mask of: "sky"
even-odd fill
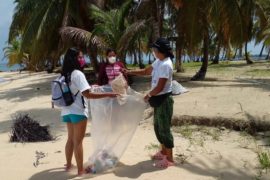
[[[8,35],[10,24],[11,24],[14,7],[15,7],[13,3],[15,1],[13,0],[0,0],[0,64],[4,56],[3,51],[3,49],[6,45],[6,43],[8,39]]]
[[[4,56],[3,49],[7,44],[9,28],[12,20],[12,17],[15,5],[13,4],[14,0],[0,0],[0,63],[4,63],[3,62],[2,60]],[[262,46],[261,44],[256,46],[255,47],[254,42],[251,42],[248,46],[248,51],[251,51],[252,54],[259,54]],[[6,61],[5,59],[4,61]]]

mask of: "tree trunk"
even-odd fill
[[[152,64],[151,59],[151,53],[149,53],[148,57],[149,55],[148,63],[149,65]]]
[[[227,60],[230,61],[231,61],[231,49],[229,45],[227,52]]]
[[[239,49],[235,48],[235,55],[234,53],[233,59],[235,59],[237,55],[238,50]]]
[[[134,51],[133,57],[134,55],[134,60],[133,65],[137,65],[138,63],[136,51]]]
[[[247,64],[252,64],[253,62],[250,58],[247,50],[248,42],[246,42],[245,45],[245,56]]]
[[[239,58],[242,58],[243,57],[243,53],[242,52],[243,48],[242,45],[239,49]]]
[[[91,64],[93,68],[95,73],[97,73],[99,71],[99,67],[97,57],[98,56],[97,51],[97,47],[94,45],[93,45],[88,48],[87,49],[87,54],[89,55]]]
[[[157,15],[158,19],[159,29],[160,37],[162,37],[163,33],[163,24],[164,20],[165,8],[165,0],[161,0],[160,3],[160,7],[157,3],[158,10],[159,8],[159,11],[157,11]]]
[[[125,59],[126,54],[124,53],[119,53],[119,57],[118,57],[122,63],[126,65],[126,57]]]
[[[151,12],[153,19],[152,25],[153,27],[152,41],[154,42],[158,38],[161,36],[160,31],[160,26],[161,26],[159,21],[160,17],[159,19],[160,14],[159,13],[159,9],[158,5],[157,0],[152,0],[151,3],[152,3]]]
[[[203,80],[205,79],[206,71],[207,73],[209,54],[209,33],[207,30],[204,34],[203,47],[203,58],[202,65],[200,69],[191,79],[192,81],[196,81]]]
[[[223,50],[222,60],[224,61],[226,57],[226,52],[227,54],[225,47]]]
[[[139,64],[140,69],[143,69],[144,67],[144,65],[142,61],[144,60],[142,60],[143,58],[142,57],[141,44],[140,38],[138,38],[138,45],[139,49],[138,50]]]
[[[216,54],[212,63],[213,64],[219,64],[219,57],[221,48],[221,44],[219,40],[218,43],[218,45],[216,50]]]
[[[265,59],[266,60],[268,60],[270,57],[270,47],[267,55]]]
[[[207,72],[209,55],[209,36],[207,32],[204,38],[204,42],[203,53],[204,58],[201,69],[199,70],[205,73]]]
[[[261,49],[259,57],[262,57],[264,48],[265,48],[265,44],[263,44],[262,49]]]
[[[182,44],[179,38],[177,38],[176,43],[176,61],[175,59],[176,67],[176,71],[179,72],[184,72],[184,69],[182,63],[182,50],[183,52]]]

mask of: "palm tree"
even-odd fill
[[[82,29],[71,27],[70,26],[62,28],[61,33],[63,38],[67,40],[73,40],[73,41],[87,46],[91,43],[97,45],[98,49],[112,48],[116,49],[120,59],[124,61],[126,52],[127,52],[130,46],[136,42],[136,35],[140,32],[145,28],[146,20],[137,21],[129,25],[127,18],[126,18],[132,4],[132,0],[130,0],[125,3],[118,9],[112,9],[108,11],[105,11],[96,6],[92,5],[91,8],[91,16],[96,22],[95,26],[92,32],[86,31]]]
[[[18,38],[12,40],[7,46],[3,48],[4,54],[4,58],[7,58],[8,60],[8,66],[11,66],[16,64],[25,65],[26,70],[31,68],[28,66],[32,66],[29,64],[29,55],[25,53],[21,54],[21,40],[18,36]]]
[[[261,22],[256,21],[255,25],[256,29],[255,34],[256,32],[256,42],[257,44],[261,42],[263,43],[263,44],[260,55],[261,56],[263,52],[263,49],[269,49],[270,49],[270,5],[269,0],[260,0],[261,7],[262,7],[266,18],[265,21],[261,21]],[[267,59],[269,58],[270,50],[268,50],[268,52],[266,58]]]
[[[22,32],[22,43],[21,54],[25,52],[31,55],[31,64],[38,64],[48,58],[53,59],[54,65],[61,55],[70,44],[64,43],[62,42],[61,37],[59,33],[59,29],[64,26],[71,25],[89,30],[92,30],[94,25],[93,21],[88,16],[88,8],[90,4],[97,3],[97,1],[91,0],[80,0],[76,1],[68,0],[46,0],[48,1],[38,0],[33,1],[27,0],[16,0],[15,3],[16,3],[15,12],[13,16],[13,20],[10,28],[9,37],[9,43],[18,35],[18,31]]]
[[[203,56],[203,62],[201,67],[197,74],[191,80],[200,80],[204,79],[207,70],[209,54],[210,34],[212,29],[217,35],[220,44],[228,50],[231,44],[234,47],[240,47],[244,43],[248,43],[253,36],[252,30],[253,24],[253,18],[256,17],[261,20],[263,16],[261,5],[254,0],[241,1],[239,0],[205,0],[203,1],[173,0],[174,6],[179,10],[177,25],[178,36],[181,35],[186,43],[186,47],[189,51],[193,51],[202,44]],[[250,63],[248,56],[246,56],[247,62]]]

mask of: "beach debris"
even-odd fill
[[[106,150],[101,150],[103,151],[99,152],[93,160],[93,164],[91,166],[90,172],[94,174],[111,169],[115,167],[118,161],[118,158],[112,153],[107,152]]]
[[[89,132],[90,133],[85,133],[85,137],[91,137],[91,133]]]
[[[40,151],[37,151],[35,152],[36,156],[35,154],[36,160],[33,164],[35,168],[36,167],[40,164],[40,159],[44,158],[45,156],[46,158],[46,154],[44,152]]]
[[[188,158],[190,157],[184,154],[176,154],[176,158],[175,158],[177,162],[177,163],[181,164],[185,164],[183,163],[187,162]]]
[[[11,128],[10,142],[22,142],[20,143],[29,142],[41,142],[54,140],[53,136],[50,134],[49,130],[49,126],[41,126],[37,121],[32,119],[28,114],[20,114],[16,115],[12,118],[14,122],[12,127]]]
[[[112,88],[113,92],[123,95],[127,94],[127,83],[123,75],[121,74],[115,78],[111,83]]]
[[[225,131],[226,129],[226,128],[222,126],[223,127],[219,127],[220,130]]]

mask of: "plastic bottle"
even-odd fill
[[[63,81],[62,88],[64,93],[69,91],[68,85],[64,82]]]

